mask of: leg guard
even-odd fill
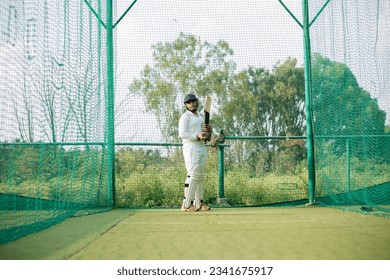
[[[188,189],[188,194],[185,199],[184,202],[185,208],[189,208],[191,201],[192,198],[195,197],[195,206],[198,210],[199,209],[201,205],[200,199],[204,198],[203,197],[204,182],[205,174],[205,166],[203,165],[197,165],[192,171],[189,175],[190,177],[190,181]]]
[[[185,200],[187,196],[188,198],[189,188],[189,184],[185,183],[184,186],[184,197],[181,208],[181,211],[185,211]]]

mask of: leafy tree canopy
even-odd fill
[[[232,61],[233,51],[226,42],[221,40],[214,44],[204,42],[192,35],[181,33],[173,43],[159,43],[153,46],[154,65],[146,65],[141,73],[141,78],[134,81],[130,86],[131,93],[140,95],[144,97],[148,111],[153,113],[157,117],[160,128],[166,141],[177,140],[177,122],[184,109],[182,101],[185,94],[194,93],[201,98],[207,95],[213,96],[212,119],[214,128],[224,129],[226,133],[233,135],[281,135],[290,134],[299,135],[303,134],[304,118],[304,91],[303,68],[296,66],[296,59],[289,59],[283,63],[276,65],[271,71],[263,68],[249,67],[236,74],[236,64]]]
[[[139,94],[145,98],[146,105],[146,109],[154,114],[157,118],[163,137],[168,141],[176,140],[178,136],[177,127],[180,116],[184,109],[183,100],[184,96],[189,93],[194,93],[200,98],[209,95],[213,96],[216,104],[226,90],[233,75],[236,67],[234,62],[229,58],[233,55],[233,51],[225,41],[219,41],[214,44],[203,42],[198,38],[193,35],[181,33],[177,39],[171,43],[159,43],[152,46],[153,50],[154,64],[145,66],[141,74],[141,78],[134,81],[129,88],[131,93]]]
[[[177,127],[180,116],[184,110],[183,97],[189,93],[195,93],[200,99],[201,103],[204,96],[209,95],[213,97],[212,114],[212,124],[216,132],[223,129],[227,135],[245,136],[250,135],[278,136],[283,135],[305,135],[305,114],[304,69],[297,65],[297,60],[292,58],[276,63],[272,70],[250,66],[236,73],[236,65],[232,59],[234,52],[224,40],[212,44],[193,35],[181,33],[173,42],[159,43],[153,46],[154,65],[146,65],[141,73],[141,77],[133,81],[129,88],[132,94],[137,94],[145,98],[146,109],[157,117],[161,132],[166,141],[178,141]],[[385,114],[367,91],[360,87],[353,73],[346,65],[332,61],[320,55],[314,55],[312,67],[314,120],[316,135],[375,135],[384,134]],[[269,157],[284,148],[279,143],[270,141],[241,147],[238,158],[254,160],[261,153],[268,153]],[[356,150],[367,150],[361,142]],[[297,155],[302,159],[302,149],[300,148]]]
[[[313,100],[315,116],[315,131],[317,135],[380,135],[384,134],[386,113],[379,108],[377,100],[371,97],[370,93],[360,87],[355,76],[349,68],[344,64],[336,62],[317,54],[314,56],[312,68],[313,82]]]

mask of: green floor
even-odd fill
[[[69,219],[53,227],[10,243],[0,246],[0,259],[6,260],[31,259],[40,260],[44,259],[61,260],[71,259],[110,260],[220,260],[228,259],[239,260],[345,260],[390,260],[390,219],[334,209],[314,206],[284,208],[218,208],[205,212],[183,213],[177,209],[157,210],[141,210],[119,209],[104,213]]]

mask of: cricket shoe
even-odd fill
[[[204,204],[203,203],[199,209],[201,211],[209,211],[210,209],[210,207]]]
[[[185,208],[185,210],[183,211],[188,212],[195,212],[200,210],[198,209],[193,205],[189,205],[191,206],[189,208]]]

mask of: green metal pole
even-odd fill
[[[218,199],[217,204],[219,205],[226,206],[230,206],[230,205],[225,197],[224,188],[224,148],[225,146],[224,141],[224,137],[223,139],[224,133],[221,129],[220,133],[222,136],[222,141],[218,143],[218,155],[219,159],[218,164],[219,186],[218,195]]]
[[[346,146],[347,168],[347,182],[348,192],[352,191],[351,190],[350,173],[351,172],[350,169],[350,139],[348,138],[346,138]]]
[[[115,139],[114,116],[114,56],[113,33],[113,7],[112,0],[107,0],[106,14],[107,18],[106,27],[106,37],[107,59],[107,101],[106,108],[107,110],[106,115],[107,137],[107,188],[109,192],[110,203],[112,207],[115,207]]]
[[[222,142],[222,145],[218,145],[218,154],[219,162],[218,160],[219,179],[219,184],[218,199],[220,200],[225,198],[224,189],[224,146]]]
[[[315,201],[315,181],[316,177],[315,170],[315,162],[314,139],[313,125],[312,112],[312,100],[311,93],[312,87],[311,64],[311,55],[310,36],[309,27],[310,29],[309,19],[309,15],[308,0],[303,0],[302,7],[303,5],[303,21],[304,43],[304,61],[305,91],[305,99],[306,121],[306,134],[307,139],[306,142],[307,149],[308,171],[308,190],[309,204],[313,204]]]

